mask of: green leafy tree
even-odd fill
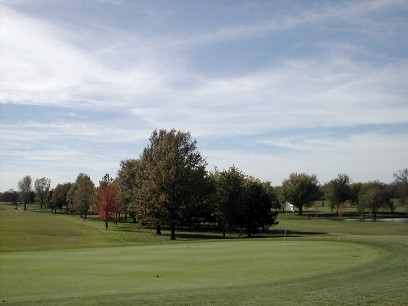
[[[221,172],[215,173],[216,191],[216,201],[215,210],[218,222],[223,227],[223,236],[225,239],[225,234],[229,227],[240,226],[241,230],[245,229],[248,237],[251,237],[260,230],[266,230],[272,225],[277,224],[276,219],[277,213],[272,212],[272,207],[278,202],[272,187],[269,182],[264,182],[246,175],[233,166],[227,170]]]
[[[19,198],[19,193],[13,189],[9,189],[9,190],[4,192],[3,194],[2,201],[6,202],[6,203],[10,202],[12,204],[17,205]]]
[[[286,207],[286,201],[283,187],[281,186],[277,186],[274,188],[275,192],[277,201],[277,208],[283,210],[281,211],[285,211]]]
[[[51,180],[47,178],[43,177],[43,178],[36,179],[34,183],[34,188],[36,195],[36,199],[42,209],[43,207],[46,203],[48,195],[50,188]]]
[[[70,210],[72,214],[74,211],[74,196],[77,189],[81,180],[86,174],[84,173],[79,173],[76,179],[76,180],[71,186],[67,194],[67,198],[66,201],[68,205],[67,206],[67,210]]]
[[[391,200],[390,194],[388,190],[386,185],[377,181],[369,182],[364,184],[360,192],[359,200],[358,204],[358,208],[360,212],[369,209],[373,216],[376,217],[378,212],[379,208],[393,209],[393,204]]]
[[[284,180],[282,184],[282,191],[284,195],[284,199],[294,205],[298,210],[300,215],[302,215],[304,205],[305,206],[311,206],[314,202],[314,201],[319,199],[320,195],[320,191],[317,178],[315,175],[310,175],[303,173],[291,173],[289,178]]]
[[[88,175],[83,175],[77,184],[77,187],[73,196],[73,200],[74,210],[80,212],[81,216],[86,219],[90,209],[94,203],[95,199],[95,186],[94,184]]]
[[[276,211],[281,208],[280,204],[278,192],[278,188],[276,187],[272,187],[271,182],[267,181],[262,183],[264,189],[270,199],[272,204],[272,208],[276,210]]]
[[[190,182],[193,184],[197,184],[193,189],[195,191],[191,198],[190,202],[185,202],[181,208],[180,221],[182,226],[186,226],[190,229],[194,225],[198,228],[201,222],[213,222],[214,220],[213,216],[214,206],[215,180],[213,180],[213,176],[207,173],[202,173],[198,172],[195,174],[200,177]]]
[[[196,141],[192,139],[190,133],[181,132],[174,129],[170,131],[162,130],[153,132],[150,138],[150,144],[145,148],[141,157],[141,169],[135,193],[136,207],[138,217],[142,223],[151,224],[155,224],[160,233],[160,225],[164,223],[170,224],[171,234],[172,241],[176,238],[175,231],[176,224],[180,222],[182,211],[189,205],[196,200],[201,191],[197,189],[201,182],[205,181],[206,172],[205,168],[207,164],[205,160],[197,150]]]
[[[239,224],[239,220],[243,219],[245,201],[244,197],[245,193],[245,186],[244,188],[245,177],[243,173],[233,166],[227,170],[215,174],[216,186],[216,207],[215,211],[218,222],[222,227],[224,239],[229,227]]]
[[[137,188],[137,177],[140,170],[140,165],[141,163],[139,159],[128,159],[120,161],[120,168],[117,174],[117,210],[119,214],[125,214],[128,212],[134,217],[132,222],[136,222],[136,211],[134,197],[134,192]]]
[[[360,182],[355,182],[350,184],[350,202],[358,208],[359,196],[364,184]]]
[[[344,203],[348,200],[351,200],[352,198],[351,194],[350,181],[349,177],[345,174],[339,174],[337,178],[332,180],[328,183],[326,185],[324,189],[325,198],[329,201],[333,213],[333,209],[336,208],[336,214],[338,211],[340,204]]]
[[[401,200],[401,203],[404,204],[408,205],[408,168],[405,169],[400,171],[396,173],[394,173],[395,184],[397,185],[399,191],[399,195]]]
[[[247,236],[251,237],[261,229],[264,231],[268,229],[272,225],[277,224],[276,219],[277,213],[272,212],[272,206],[274,202],[274,196],[269,183],[263,183],[257,179],[246,176],[244,184],[244,197],[243,214],[241,214],[241,227],[246,228]]]
[[[27,204],[30,202],[31,198],[32,186],[32,181],[31,176],[27,175],[26,174],[18,183],[18,188],[20,195],[20,199],[24,204],[24,210],[25,212],[27,208]]]
[[[52,190],[52,194],[50,202],[49,207],[52,211],[53,209],[55,214],[57,210],[58,209],[62,209],[62,207],[67,206],[68,206],[67,197],[67,195],[73,184],[74,183],[65,183],[63,184],[59,184]]]

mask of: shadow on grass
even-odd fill
[[[300,231],[286,230],[286,236],[295,236],[300,237],[312,235],[323,235],[327,234],[327,232],[323,232],[307,231]],[[274,236],[284,236],[285,234],[285,230],[283,229],[274,229],[270,231],[269,235]]]
[[[272,238],[295,237],[300,237],[320,235],[325,235],[329,233],[325,232],[298,231],[287,230],[285,235],[285,230],[278,229],[274,229],[266,233],[260,233],[253,236],[249,238],[246,234],[232,233],[227,233],[224,239],[221,232],[194,232],[176,231],[176,239],[189,240],[220,239],[230,240],[235,239],[243,239],[247,238],[253,239]],[[170,234],[166,233],[163,233],[163,236],[170,237]]]

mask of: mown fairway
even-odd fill
[[[369,304],[386,305],[405,305],[408,301],[408,263],[406,259],[408,247],[408,225],[389,223],[354,223],[330,221],[300,220],[289,220],[285,224],[292,235],[283,240],[282,236],[258,239],[204,240],[168,242],[168,237],[158,237],[149,232],[122,225],[119,232],[113,224],[110,230],[104,231],[102,222],[92,221],[83,222],[77,217],[54,215],[48,213],[15,211],[2,205],[0,213],[1,248],[0,259],[0,299],[4,304],[47,305],[122,305],[126,304],[175,305],[300,305],[365,305]],[[336,232],[330,235],[301,234],[305,232]],[[283,219],[279,228],[283,228]]]

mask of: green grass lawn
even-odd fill
[[[91,219],[84,222],[78,217],[30,211],[25,212],[0,205],[0,303],[8,305],[240,305],[408,305],[408,223],[400,223],[324,221],[304,218],[281,218],[279,226],[270,237],[250,239],[180,240],[171,243],[166,236],[157,236],[151,231],[127,224],[113,225],[106,231],[102,222]],[[282,237],[285,226],[288,234],[286,238]]]

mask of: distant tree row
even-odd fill
[[[20,202],[24,204],[24,210],[28,209],[27,208],[27,204],[32,203],[36,201],[41,204],[41,209],[45,205],[47,201],[47,197],[50,190],[50,179],[42,178],[35,180],[34,185],[34,191],[32,185],[32,179],[30,175],[25,175],[18,183],[18,191],[11,189],[0,194],[0,201],[15,204],[17,204]]]
[[[108,230],[108,220],[112,219],[118,222],[122,216],[131,217],[131,221],[140,223],[145,226],[154,227],[159,235],[163,225],[169,226],[171,233],[171,239],[176,239],[176,227],[197,227],[206,223],[216,224],[223,232],[224,236],[228,230],[239,229],[250,237],[260,231],[265,231],[276,223],[277,210],[285,207],[285,202],[290,202],[302,214],[304,207],[310,207],[318,200],[327,200],[333,210],[337,212],[346,202],[352,204],[361,212],[368,210],[375,216],[380,208],[395,210],[391,197],[399,197],[404,205],[408,203],[408,169],[402,170],[394,174],[395,182],[389,186],[377,181],[365,183],[351,183],[347,174],[340,174],[322,187],[315,176],[304,173],[293,173],[277,187],[272,187],[270,182],[264,182],[244,174],[234,166],[226,170],[208,172],[206,162],[197,149],[197,144],[190,134],[174,130],[155,130],[152,134],[148,145],[138,159],[128,159],[120,162],[120,168],[115,179],[107,175],[103,176],[97,188],[89,176],[83,173],[78,174],[75,182],[60,184],[50,191],[50,180],[46,178],[36,179],[33,191],[31,176],[25,176],[18,184],[18,192],[11,190],[1,194],[2,201],[13,203],[22,202],[24,207],[35,199],[41,207],[45,206],[55,211],[65,208],[68,212],[80,214],[85,219],[91,213],[98,213]]]
[[[395,204],[392,199],[395,198],[399,198],[402,205],[408,205],[408,169],[406,169],[394,174],[395,181],[392,185],[387,185],[378,181],[372,181],[365,183],[350,183],[349,177],[345,174],[339,174],[337,178],[332,180],[323,186],[324,196],[329,202],[332,209],[336,208],[337,214],[342,204],[348,202],[355,206],[361,214],[368,209],[375,218],[379,210],[383,208],[394,212],[395,208]]]

